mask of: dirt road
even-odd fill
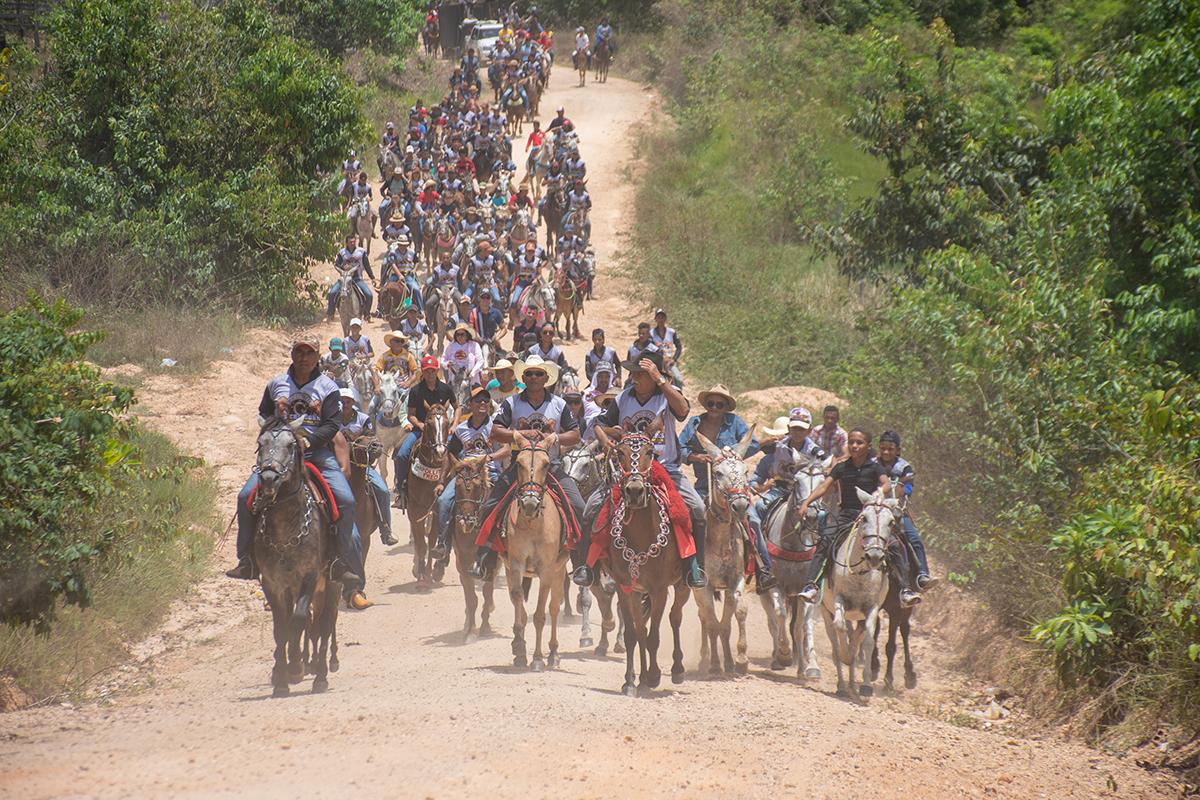
[[[410,547],[383,548],[376,540],[367,565],[371,610],[341,616],[342,668],[327,695],[309,695],[306,681],[290,699],[270,699],[271,628],[254,585],[214,577],[177,606],[162,633],[137,647],[138,660],[122,676],[126,689],[77,708],[36,709],[0,716],[0,796],[27,799],[48,797],[546,797],[858,797],[1147,798],[1173,795],[1171,783],[1077,744],[1017,737],[1001,730],[981,731],[970,700],[955,714],[940,711],[971,692],[926,625],[916,636],[921,687],[901,698],[876,698],[862,708],[835,697],[827,640],[817,634],[826,678],[807,686],[768,668],[770,644],[761,607],[751,602],[750,675],[736,679],[688,674],[688,681],[637,700],[619,694],[624,661],[579,651],[577,620],[563,626],[563,668],[539,675],[512,669],[509,643],[512,609],[504,593],[497,592],[496,635],[467,645],[460,643],[463,600],[455,573],[430,594],[414,593]],[[630,126],[650,114],[654,98],[636,84],[616,79],[579,90],[561,69],[542,109],[562,103],[580,128],[596,211],[592,217],[601,267],[600,300],[588,308],[584,326],[605,325],[614,344],[627,342],[644,311],[605,270],[612,264],[632,207]],[[218,467],[228,509],[252,459],[254,412],[264,381],[286,364],[286,338],[263,331],[200,379],[185,384],[168,377],[150,379],[141,390],[145,419]],[[699,654],[694,604],[688,604],[685,643],[690,668]],[[227,541],[213,570],[232,561],[232,541]],[[401,542],[409,538],[402,520],[396,527]],[[960,723],[938,721],[920,708]],[[569,355],[579,362],[582,344]]]

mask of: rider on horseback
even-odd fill
[[[441,358],[448,381],[452,385],[457,383],[457,376],[465,372],[469,377],[470,385],[480,385],[481,372],[485,364],[480,346],[474,339],[474,331],[465,323],[460,323],[454,329],[452,339],[447,345]]]
[[[610,55],[610,65],[615,59],[615,55],[617,51],[613,28],[610,24],[607,17],[602,17],[600,22],[595,31],[595,46],[598,50],[602,43],[607,43]]]
[[[522,358],[536,357],[548,362],[554,362],[562,369],[569,369],[565,354],[559,346],[554,343],[556,332],[555,324],[547,321],[539,328],[537,342],[523,354]]]
[[[836,518],[828,516],[817,546],[817,551],[811,563],[808,582],[798,595],[807,602],[815,602],[820,591],[819,581],[833,556],[838,542],[851,533],[856,522],[863,511],[863,504],[857,490],[872,494],[880,488],[886,497],[891,491],[891,482],[886,468],[869,457],[870,435],[862,429],[856,428],[849,432],[847,440],[850,457],[836,464],[826,479],[801,503],[796,512],[798,518],[804,518],[811,503],[825,495],[836,483],[840,489],[840,511]],[[888,542],[887,550],[892,579],[900,586],[899,597],[903,606],[910,606],[920,602],[921,598],[909,585],[909,565],[906,551],[897,538],[893,537]]]
[[[369,262],[369,258],[363,248],[357,245],[357,237],[350,233],[346,238],[346,245],[337,254],[334,266],[340,274],[349,274],[363,297],[364,305],[363,316],[370,318],[373,294],[363,277],[364,273],[374,281],[375,276]],[[326,322],[332,322],[339,297],[339,284],[335,281],[328,294],[328,301]]]
[[[329,376],[339,387],[344,388],[349,385],[347,374],[350,362],[349,356],[345,353],[344,340],[340,337],[334,337],[329,340],[329,353],[321,358],[320,366],[323,373]]]
[[[894,485],[899,484],[903,486],[903,493],[910,498],[915,474],[912,465],[900,456],[900,437],[897,432],[889,430],[880,435],[877,462],[886,469]],[[936,584],[938,579],[930,575],[924,543],[913,522],[906,506],[900,520],[901,527],[918,563],[917,588],[922,591]]]
[[[605,332],[603,328],[595,328],[592,332],[593,348],[585,354],[585,376],[588,380],[592,380],[599,364],[603,362],[609,364],[610,377],[613,385],[619,386],[621,382],[620,361],[614,348],[606,346],[605,339]]]
[[[365,470],[366,478],[375,500],[381,543],[390,546],[398,544],[391,531],[391,502],[386,484],[375,467],[367,466]],[[374,423],[372,417],[357,408],[354,392],[349,389],[342,389],[340,393],[342,413],[340,423],[341,431],[348,442],[363,434],[370,436],[374,436]]]
[[[663,307],[655,310],[655,323],[650,332],[651,339],[664,354],[664,362],[674,382],[679,386],[683,386],[683,376],[679,369],[678,364],[683,352],[682,340],[674,329],[667,326],[667,312]]]
[[[342,584],[347,596],[362,589],[364,572],[361,547],[355,523],[355,503],[353,493],[332,448],[333,440],[340,430],[341,408],[339,389],[335,383],[319,371],[319,347],[315,337],[304,335],[294,339],[291,352],[292,363],[288,370],[268,381],[259,406],[259,418],[281,417],[301,420],[298,434],[307,442],[303,458],[317,467],[333,494],[339,510],[334,543],[336,556],[331,569],[331,577]],[[231,578],[253,579],[255,572],[252,560],[257,514],[248,502],[259,481],[259,475],[254,471],[238,494],[237,505],[237,566],[225,573]]]
[[[619,435],[626,421],[640,428],[652,424],[656,418],[661,420],[662,428],[654,438],[655,457],[666,470],[674,487],[667,487],[668,492],[677,492],[688,509],[697,553],[685,560],[685,575],[688,586],[701,589],[708,584],[702,568],[706,525],[704,501],[680,469],[680,449],[675,425],[686,420],[691,409],[687,399],[663,376],[661,353],[647,352],[638,360],[627,361],[623,366],[628,370],[629,384],[595,421],[596,437],[607,452],[614,447],[610,437]],[[591,529],[602,506],[611,493],[608,487],[601,487],[589,498],[584,518],[584,537],[590,541]],[[593,578],[591,569],[585,565],[574,572],[573,579],[576,584],[584,586],[591,585]]]
[[[409,349],[409,337],[402,332],[394,331],[385,332],[383,339],[388,348],[379,358],[376,365],[377,370],[381,373],[396,373],[399,379],[401,388],[411,388],[420,378],[418,367],[415,357]]]
[[[430,407],[437,405],[455,407],[455,398],[452,388],[438,377],[440,364],[436,356],[426,355],[421,360],[421,379],[409,393],[408,404],[408,419],[413,428],[392,456],[396,479],[396,508],[406,509],[407,499],[406,490],[410,471],[412,450],[420,439]]]

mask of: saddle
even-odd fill
[[[331,488],[315,464],[305,461],[304,463],[307,471],[306,480],[320,512],[328,516],[331,523],[336,523],[340,518],[340,511]],[[253,511],[258,489],[257,484],[251,492],[247,502],[248,507]]]
[[[773,558],[796,562],[803,562],[810,561],[814,558],[816,550],[816,544],[806,550],[794,550],[782,547],[782,538],[791,531],[783,532],[781,520],[779,540],[769,534],[766,540],[767,553]],[[774,521],[782,515],[786,515],[788,508],[789,497],[785,495],[777,498],[771,502],[763,516],[762,525],[762,531],[767,532],[774,530]],[[819,519],[818,528],[823,523],[823,519]]]
[[[503,523],[507,518],[508,511],[516,497],[520,485],[514,481],[499,503],[481,524],[476,539],[476,545],[488,546],[502,556],[506,551],[505,538],[503,534]],[[548,495],[552,500],[563,524],[561,545],[563,550],[568,551],[573,550],[582,537],[582,528],[558,480],[553,474],[548,474],[546,489]]]

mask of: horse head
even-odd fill
[[[550,465],[550,457],[545,440],[541,431],[513,431],[513,438],[517,448],[513,455],[517,468],[517,489],[516,502],[519,514],[528,517],[537,517],[542,511]]]
[[[259,477],[258,497],[268,505],[274,503],[281,491],[298,483],[301,478],[301,463],[303,459],[304,446],[297,434],[303,420],[299,418],[291,422],[279,417],[272,417],[265,422],[258,435],[257,446],[256,466]]]
[[[489,461],[485,458],[474,464],[469,460],[455,463],[456,484],[455,499],[455,518],[461,530],[474,531],[479,527],[481,507],[490,492],[491,486],[487,465]]]
[[[402,390],[395,372],[385,372],[380,375],[380,394],[382,399],[379,408],[380,417],[393,423],[402,417],[407,405],[407,390]]]
[[[877,490],[873,495],[856,488],[857,495],[863,504],[863,508],[855,526],[858,532],[865,562],[872,569],[879,569],[883,563],[888,536],[898,513],[898,501],[884,496],[881,490]]]
[[[593,440],[591,442],[577,446],[563,455],[563,469],[566,475],[574,480],[583,492],[585,487],[594,488],[601,482],[602,475],[600,466],[601,462],[597,456],[599,441]]]
[[[633,508],[643,508],[647,506],[651,491],[650,479],[652,466],[656,455],[653,440],[654,435],[662,430],[663,424],[661,417],[656,417],[654,421],[648,425],[640,426],[628,419],[622,424],[623,432],[617,450],[617,460],[620,473],[621,491],[627,505]]]
[[[440,459],[447,454],[448,429],[448,423],[445,404],[437,403],[427,407],[427,414],[421,437],[421,447]]]
[[[718,448],[701,433],[696,434],[698,440],[710,458],[711,482],[709,493],[714,505],[731,518],[740,520],[746,516],[750,507],[749,473],[745,464],[744,459],[753,437],[753,427],[732,447]]]

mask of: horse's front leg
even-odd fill
[[[804,678],[817,680],[821,678],[821,672],[817,658],[815,643],[815,604],[803,603],[798,599],[794,601],[802,608],[797,620],[797,626],[800,636],[795,641],[797,656],[801,658]]]
[[[291,608],[285,593],[270,592],[264,583],[264,594],[272,610],[273,633],[275,644],[272,675],[273,697],[286,697],[291,693],[288,673],[287,650],[290,639]]]
[[[469,642],[474,639],[473,634],[475,630],[476,613],[478,605],[478,599],[476,595],[474,580],[466,571],[459,570],[460,580],[464,594],[465,610],[465,616],[463,632],[464,641]]]
[[[661,680],[661,670],[658,665],[657,655],[660,644],[661,622],[666,610],[667,588],[663,587],[651,595],[651,607],[647,642],[649,661],[649,669],[646,675],[645,685],[651,689],[657,688]]]
[[[837,672],[837,693],[845,696],[846,690],[843,672],[843,660],[839,643],[839,634],[834,619],[833,613],[822,605],[822,614],[825,624],[827,635],[830,641],[833,658]]]
[[[746,626],[748,611],[745,593],[745,578],[740,576],[733,592],[733,611],[738,627],[738,638],[735,663],[735,671],[742,675],[748,672],[748,663]]]
[[[528,619],[522,585],[523,573],[515,569],[510,563],[506,563],[506,574],[509,593],[514,606],[514,617],[512,651],[514,658],[513,662],[516,667],[527,667],[527,654],[525,638],[525,631]]]
[[[537,602],[533,618],[535,630],[535,648],[531,665],[531,671],[540,672],[546,668],[543,651],[543,635],[547,612],[547,602],[553,587],[549,584],[553,582],[544,580],[539,575]]]
[[[551,669],[557,668],[560,664],[560,657],[558,651],[559,644],[557,635],[558,615],[559,605],[567,591],[564,587],[562,581],[551,579],[550,584],[550,606],[549,610],[550,624],[550,637],[548,645],[547,666]],[[565,579],[565,568],[563,574]]]
[[[591,633],[590,616],[590,612],[592,607],[591,594],[589,590],[581,588],[577,597],[577,608],[579,611],[581,619],[580,632],[580,648],[588,648],[593,646],[593,641]]]
[[[482,589],[484,598],[479,629],[479,635],[489,635],[492,631],[490,624],[490,617],[495,608],[494,595],[494,580],[487,580],[483,585]]]
[[[714,590],[710,587],[691,589],[696,599],[698,615],[701,625],[701,645],[700,664],[702,667],[709,658],[709,672],[716,673],[720,671],[719,653],[717,647],[717,639],[718,623],[715,610]]]
[[[618,602],[618,613],[624,628],[624,642],[626,654],[626,670],[624,683],[621,691],[627,696],[633,697],[638,693],[635,681],[634,658],[637,641],[633,619],[632,602],[626,596],[622,595]]]
[[[689,592],[685,589],[681,589],[677,587],[674,591],[673,604],[669,614],[669,621],[672,628],[673,640],[672,663],[671,673],[672,677],[672,683],[678,684],[683,682],[685,671],[683,660],[683,653],[681,641],[681,628],[683,617],[683,608],[689,596]]]

